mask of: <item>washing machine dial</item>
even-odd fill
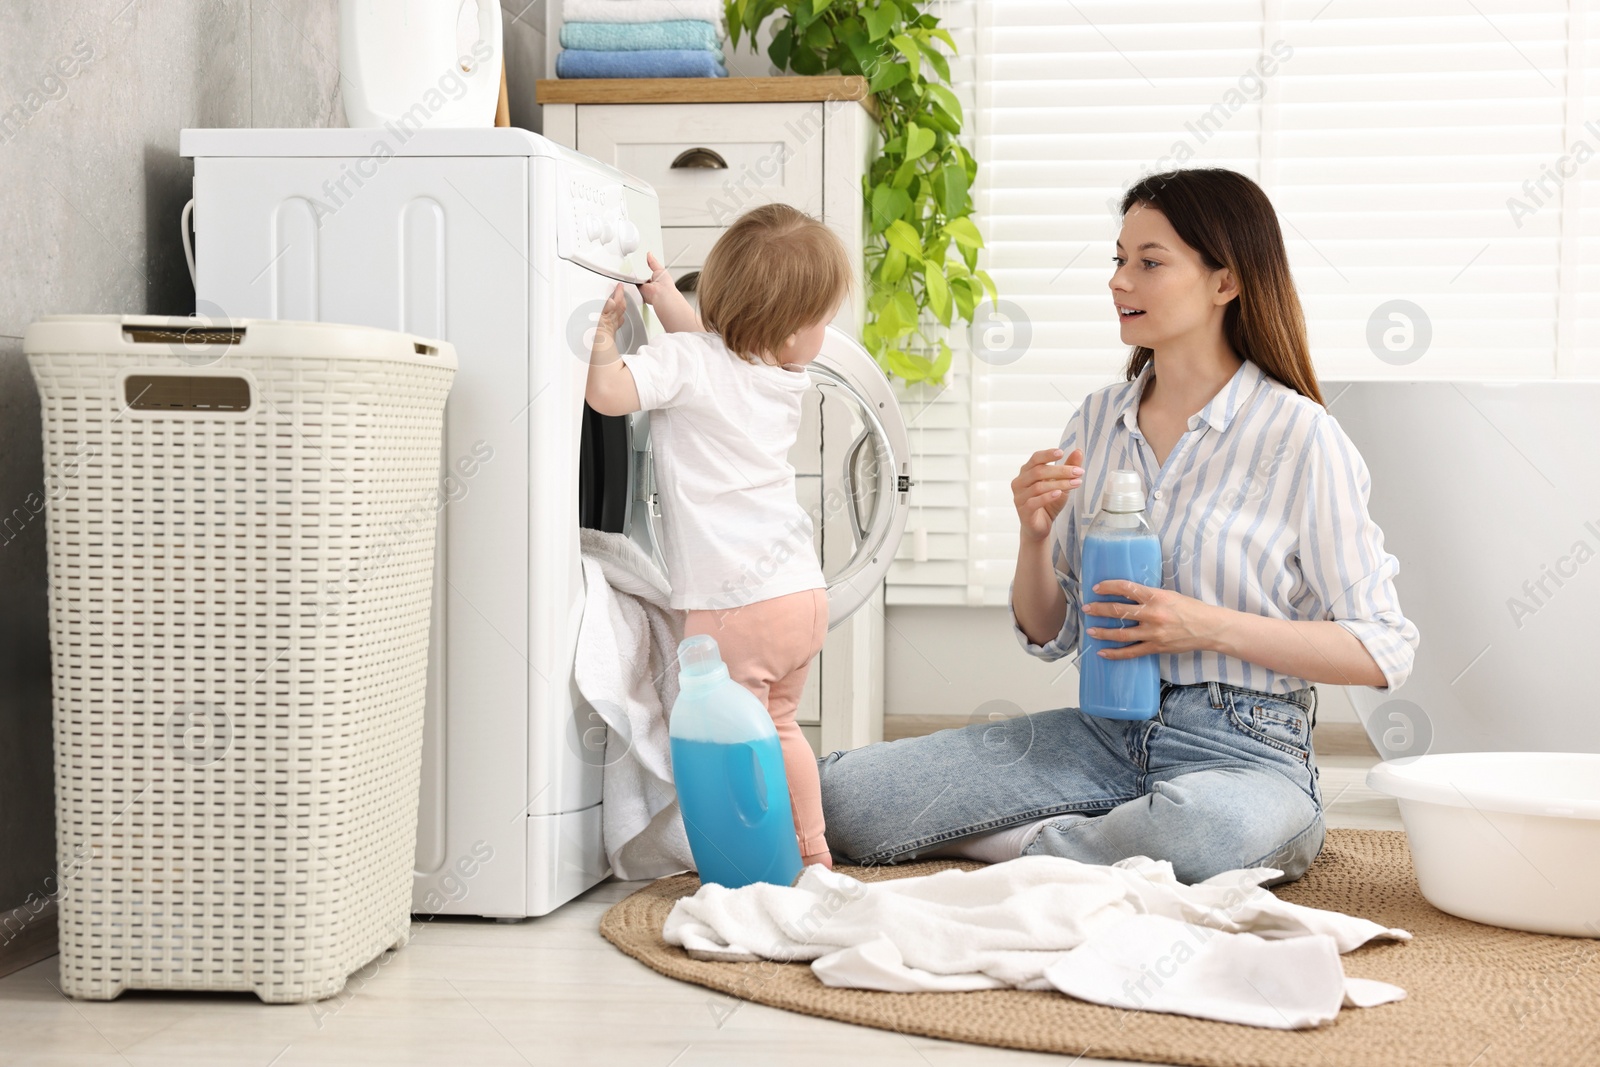
[[[624,256],[639,248],[640,236],[638,228],[630,221],[622,218],[618,223],[619,250]]]

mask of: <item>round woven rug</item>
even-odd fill
[[[1392,981],[1408,991],[1407,1000],[1368,1009],[1344,1009],[1334,1023],[1316,1030],[1282,1031],[1090,1004],[1053,992],[997,991],[901,994],[825,987],[804,963],[721,963],[694,960],[659,936],[673,902],[699,888],[694,874],[660,879],[611,907],[601,920],[601,934],[621,951],[665,975],[773,1007],[899,1032],[972,1043],[1086,1057],[1208,1067],[1553,1067],[1600,1064],[1600,941],[1519,932],[1462,920],[1435,909],[1420,896],[1403,831],[1331,830],[1320,858],[1299,882],[1274,889],[1284,900],[1356,915],[1413,933],[1411,943],[1374,942],[1342,957],[1347,975]],[[839,869],[864,881],[906,877],[978,863],[933,861],[889,867]]]

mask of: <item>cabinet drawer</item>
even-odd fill
[[[577,109],[577,150],[649,181],[659,194],[662,226],[725,226],[749,208],[766,203],[786,203],[820,218],[823,213],[823,127],[826,113],[822,102],[672,106],[648,104],[580,105]]]

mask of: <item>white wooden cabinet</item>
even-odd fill
[[[703,102],[681,100],[686,85],[667,86],[680,99],[654,100],[659,81],[639,82],[638,100],[627,100],[623,82],[588,87],[576,82],[547,81],[539,84],[544,136],[647,180],[659,192],[665,261],[682,288],[690,285],[722,230],[744,211],[764,203],[784,202],[822,219],[842,237],[855,267],[857,290],[833,322],[859,339],[864,302],[862,182],[877,135],[874,120],[859,99],[761,99]],[[882,739],[884,634],[883,594],[881,587],[867,605],[832,631],[812,670],[797,718],[818,754]],[[794,458],[801,501],[815,515],[821,514],[821,464],[848,446],[820,417],[820,400],[809,407]],[[758,97],[773,89],[792,93],[806,79],[717,79],[720,95],[745,90]],[[818,550],[827,570],[832,525],[845,519],[835,514],[818,523]],[[843,79],[814,79],[838,85]]]

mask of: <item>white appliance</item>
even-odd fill
[[[501,82],[503,58],[502,12],[498,0],[340,0],[340,68],[343,105],[351,127],[432,127],[493,126]]]
[[[628,531],[646,547],[655,541],[646,417],[602,419],[582,403],[593,317],[617,282],[646,278],[645,251],[662,252],[657,200],[649,185],[525,130],[424,129],[402,140],[391,130],[184,130],[179,150],[194,159],[197,308],[206,315],[338,321],[395,328],[452,341],[461,362],[446,414],[439,590],[435,605],[414,902],[416,912],[517,918],[545,914],[606,876],[600,815],[602,749],[573,686],[572,669],[584,594],[578,547],[578,525]],[[909,473],[903,419],[885,381],[863,348],[832,329],[814,370],[816,399],[794,460],[805,490],[848,535],[824,560],[835,623],[866,602],[883,579],[903,529]],[[660,329],[630,286],[628,323],[618,340],[631,349]]]

